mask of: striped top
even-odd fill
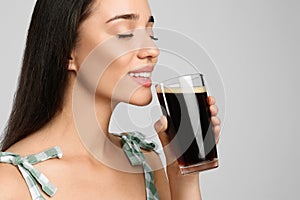
[[[22,157],[16,154],[8,152],[0,152],[0,163],[6,163],[11,164],[17,167],[21,173],[27,185],[31,195],[32,200],[45,200],[43,192],[50,197],[54,196],[57,190],[57,189],[47,178],[47,177],[33,166],[38,163],[54,158],[62,158],[63,155],[61,149],[57,146],[56,146],[49,149],[39,153]],[[141,149],[152,150],[156,150],[157,145],[152,142],[146,142],[144,135],[138,132],[130,132],[121,136],[122,146],[123,150],[130,162],[133,166],[141,165],[144,170],[145,184],[146,188],[146,200],[159,200],[159,197],[156,188],[154,184],[154,178],[153,173],[142,152]],[[42,192],[39,186],[40,185],[42,189]]]

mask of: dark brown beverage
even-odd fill
[[[185,92],[178,88],[164,88],[157,91],[158,98],[164,115],[168,118],[168,124],[167,133],[171,142],[172,141],[174,145],[172,146],[176,155],[179,166],[183,168],[188,167],[197,167],[201,162],[202,168],[198,169],[199,171],[216,167],[218,166],[217,159],[217,152],[214,134],[213,135],[211,120],[211,116],[207,100],[207,95],[205,87],[196,87],[193,92]],[[209,165],[204,167],[203,165]]]

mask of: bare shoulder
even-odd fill
[[[41,151],[45,145],[41,139],[37,137],[36,133],[17,142],[11,146],[5,151],[10,152],[17,154],[21,156],[24,156],[37,153]]]
[[[27,188],[27,186],[21,174],[16,166],[10,164],[0,163],[0,188],[1,200],[5,200],[24,199],[30,199],[30,194]]]
[[[31,199],[29,190],[23,177],[17,166],[7,163],[0,163],[0,188],[1,200],[13,200],[22,199],[26,200],[27,199]],[[33,145],[28,145],[28,143],[27,139],[24,139],[14,144],[6,150],[6,152],[10,152],[21,156],[28,155],[31,151],[35,150],[31,148],[35,146]],[[4,197],[2,197],[2,194],[4,194]]]

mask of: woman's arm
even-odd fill
[[[201,197],[199,181],[199,175],[198,173],[185,176],[181,175],[176,159],[172,153],[171,149],[166,148],[166,144],[169,142],[167,137],[165,131],[167,127],[167,120],[164,116],[155,124],[155,128],[159,135],[159,137],[163,146],[165,146],[164,151],[166,158],[167,163],[171,163],[171,161],[175,160],[175,161],[168,165],[167,168],[168,185],[170,193],[171,199],[174,200],[187,200],[185,199],[194,200],[201,200]],[[162,187],[160,184],[158,187]]]
[[[173,163],[167,167],[167,171],[171,193],[171,199],[174,200],[181,200],[185,199],[194,200],[201,200],[201,196],[199,180],[199,173],[192,174],[183,176],[180,172],[177,163]]]

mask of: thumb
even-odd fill
[[[163,114],[158,121],[154,124],[154,127],[156,131],[158,134],[160,140],[163,146],[167,145],[169,142],[167,134],[165,133],[166,129],[167,131],[168,123],[167,119]]]
[[[160,134],[166,131],[167,127],[168,124],[167,119],[163,114],[158,121],[154,124],[154,127],[157,133]]]
[[[157,133],[163,147],[165,156],[166,156],[167,165],[173,164],[175,160],[176,162],[176,157],[172,149],[173,145],[169,145],[171,141],[168,134],[167,135],[166,131],[168,127],[168,123],[167,118],[163,115],[154,125],[154,127]]]

